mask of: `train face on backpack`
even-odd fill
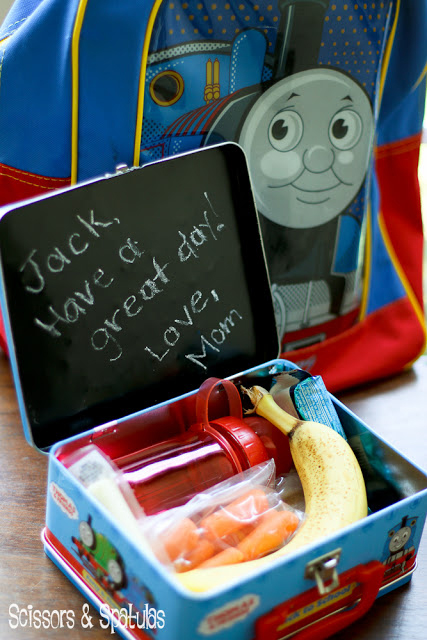
[[[157,14],[147,61],[140,161],[145,162],[195,148],[229,140],[239,143],[247,155],[268,264],[283,355],[314,371],[322,372],[333,390],[377,374],[348,369],[341,354],[346,351],[350,333],[365,341],[364,321],[367,314],[378,310],[369,280],[373,269],[387,279],[387,305],[409,295],[410,303],[400,319],[402,334],[409,335],[403,324],[417,324],[418,345],[407,349],[421,354],[426,332],[421,311],[422,295],[418,281],[416,298],[411,295],[403,278],[399,284],[391,273],[398,266],[385,234],[375,231],[381,205],[376,201],[373,153],[374,138],[380,122],[380,98],[397,20],[396,7],[382,5],[370,13],[360,5],[292,0],[278,3],[232,3],[161,5]],[[377,253],[384,256],[389,267],[373,265],[373,242]],[[335,371],[331,371],[326,354],[333,351]],[[377,334],[377,319],[370,323],[370,331]]]
[[[239,10],[248,12],[246,27],[229,42],[185,42],[152,54],[148,57],[141,158],[148,160],[196,147],[231,140],[240,144],[247,154],[256,202],[259,213],[275,302],[277,325],[285,349],[321,341],[352,325],[360,302],[360,268],[358,264],[364,209],[365,180],[371,158],[374,127],[372,100],[375,94],[359,83],[356,75],[343,68],[327,66],[318,55],[327,42],[322,40],[328,3],[284,3],[275,7],[266,3],[258,5],[257,23],[245,4]],[[228,33],[233,15],[231,7],[219,16],[219,6],[209,16],[213,23],[218,19]],[[297,40],[303,24],[309,37],[302,52]],[[179,14],[183,20],[190,9],[187,5]],[[167,19],[159,15],[157,21],[166,27]],[[153,140],[153,132],[159,132],[159,124],[164,130]],[[385,23],[389,12],[384,11],[380,18]],[[357,199],[359,215],[352,213]]]

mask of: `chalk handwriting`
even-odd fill
[[[138,241],[134,241],[128,238],[125,244],[119,248],[119,255],[122,261],[131,264],[135,262],[136,258],[140,258],[143,255],[144,251],[139,249],[138,245]]]
[[[47,256],[43,259],[37,255],[37,249],[32,249],[27,257],[24,261],[19,269],[25,279],[24,286],[25,290],[32,294],[39,294],[44,290],[46,282],[46,271],[52,274],[57,274],[63,272],[67,265],[71,265],[73,257],[82,254],[88,250],[90,246],[90,241],[86,239],[78,232],[73,232],[64,240],[65,248],[53,247]],[[100,238],[100,231],[111,226],[115,223],[120,224],[120,220],[116,218],[107,222],[95,219],[94,211],[90,209],[88,220],[77,214],[76,218],[80,224],[84,226],[84,231],[97,238]]]
[[[220,346],[224,343],[231,331],[231,329],[235,327],[235,320],[241,320],[243,319],[236,309],[232,309],[224,320],[218,324],[219,326],[210,331],[208,338],[203,334],[200,339],[201,347],[201,353],[197,353],[186,354],[185,357],[205,370],[209,367],[202,361],[207,357],[207,347],[214,351],[219,352],[220,350]]]
[[[209,296],[205,297],[199,289],[192,294],[188,307],[185,303],[183,306],[183,318],[175,318],[172,322],[166,329],[163,334],[164,351],[156,352],[146,345],[145,350],[158,361],[162,361],[169,352],[171,348],[175,347],[181,336],[182,332],[175,325],[184,326],[193,326],[194,322],[194,316],[202,312],[206,307],[210,300]],[[217,293],[214,289],[209,293],[215,302],[220,301]]]
[[[31,293],[37,294],[42,292],[44,288],[45,284],[45,280],[43,276],[39,265],[33,258],[37,251],[33,249],[27,258],[21,266],[19,270],[22,274],[28,266],[30,267],[30,271],[33,271],[32,276],[35,277],[35,284],[25,284],[24,286],[27,291]]]
[[[104,319],[104,326],[100,327],[93,332],[91,336],[91,346],[97,351],[102,351],[111,343],[114,347],[114,355],[110,357],[110,361],[114,361],[120,358],[123,353],[123,349],[114,334],[122,331],[124,327],[124,320],[137,315],[144,309],[144,303],[150,301],[164,290],[163,286],[171,280],[165,273],[168,263],[161,266],[157,262],[155,257],[153,257],[153,264],[155,275],[151,278],[146,279],[140,287],[138,292],[127,297],[120,307],[116,308],[111,317]]]
[[[219,234],[225,227],[224,223],[219,223],[214,219],[219,217],[212,205],[212,204],[206,191],[204,195],[208,203],[209,208],[203,212],[203,218],[204,222],[194,225],[192,231],[185,233],[180,230],[178,232],[181,239],[181,243],[178,249],[178,256],[181,262],[185,262],[192,257],[199,258],[198,248],[211,239],[217,242]]]
[[[63,304],[59,312],[53,305],[48,305],[48,310],[50,317],[44,321],[39,318],[34,318],[34,323],[53,337],[60,337],[62,334],[60,329],[61,325],[66,325],[73,324],[78,321],[81,316],[86,314],[87,310],[79,301],[83,302],[88,306],[92,306],[95,299],[92,290],[92,284],[99,288],[106,289],[113,283],[114,278],[106,276],[103,270],[100,268],[95,271],[92,277],[91,281],[85,280],[83,287],[83,291],[75,291],[72,296],[68,297]]]
[[[143,312],[149,302],[161,294],[169,283],[179,277],[176,266],[186,262],[191,258],[198,259],[204,245],[218,242],[226,228],[207,193],[203,192],[205,207],[197,215],[195,223],[187,228],[177,228],[178,237],[177,250],[175,254],[175,269],[165,261],[159,261],[154,257],[149,258],[148,269],[142,267],[144,275],[133,291],[129,292],[113,304],[109,312],[97,319],[96,312],[97,299],[102,289],[106,290],[113,285],[122,287],[121,278],[117,277],[110,259],[109,270],[113,270],[108,276],[100,266],[71,293],[65,293],[62,301],[47,299],[52,302],[42,310],[38,306],[34,323],[39,329],[54,338],[60,338],[64,332],[92,310],[94,322],[88,336],[90,347],[97,352],[103,352],[105,357],[113,362],[121,358],[128,342],[124,337],[129,327],[129,322]],[[160,362],[169,357],[189,333],[198,329],[199,339],[193,352],[183,354],[191,362],[206,371],[209,352],[220,352],[221,347],[242,317],[236,309],[231,309],[223,320],[210,330],[200,330],[199,316],[220,300],[215,288],[207,292],[197,289],[174,313],[174,318],[167,321],[155,345],[146,344],[144,351],[155,361]],[[92,244],[103,235],[108,228],[120,224],[120,218],[114,217],[104,220],[92,209],[83,216],[77,213],[73,219],[78,228],[65,237],[63,241],[47,250],[44,254],[38,249],[31,249],[19,269],[24,290],[30,294],[41,294],[46,287],[49,276],[63,273],[81,255],[90,250]],[[132,237],[118,241],[116,259],[127,265],[136,265],[146,254],[139,241]],[[117,291],[108,295],[116,301]]]
[[[120,224],[120,220],[116,217],[111,221],[103,222],[99,220],[95,220],[94,211],[90,209],[89,216],[89,220],[84,220],[81,216],[77,214],[77,218],[87,229],[94,237],[101,238],[100,233],[97,231],[102,229],[107,228],[114,223]]]

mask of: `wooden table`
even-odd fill
[[[111,636],[108,630],[103,630],[96,612],[90,609],[94,624],[93,629],[83,629],[80,622],[85,599],[44,554],[40,534],[44,524],[47,465],[47,457],[31,448],[24,438],[8,363],[4,356],[0,356],[0,638],[9,640],[60,639],[71,637],[75,640],[105,640]],[[426,432],[427,428],[427,356],[418,361],[412,370],[385,381],[341,395],[340,399],[373,428],[411,460],[427,470]],[[375,640],[425,640],[427,636],[427,535],[425,532],[418,554],[418,567],[410,583],[377,600],[366,616],[352,626],[351,630],[340,633],[335,638],[356,640],[360,638]],[[76,623],[73,630],[59,629],[9,628],[10,609],[14,604],[20,609],[30,606],[40,610],[74,610]]]

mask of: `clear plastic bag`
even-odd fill
[[[153,549],[156,556],[166,565],[176,572],[184,572],[196,568],[205,568],[238,563],[262,557],[286,544],[304,520],[304,513],[284,503],[275,487],[275,466],[273,460],[269,460],[227,480],[196,496],[185,505],[146,518],[142,524],[144,536]]]
[[[110,458],[106,455],[95,445],[88,445],[69,457],[66,463],[72,475],[85,486],[89,494],[107,510],[125,529],[127,533],[141,546],[146,550],[150,549],[143,535],[141,524],[146,518],[145,513],[138,503],[129,485],[123,475]]]

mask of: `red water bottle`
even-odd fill
[[[115,464],[121,469],[134,492],[138,501],[148,515],[183,504],[196,494],[238,473],[267,460],[271,457],[261,439],[249,425],[243,420],[241,398],[235,385],[230,381],[210,378],[201,385],[196,398],[196,422],[185,431],[177,436],[116,459]],[[228,401],[228,415],[209,420],[209,406],[213,391],[221,387],[225,391]]]

